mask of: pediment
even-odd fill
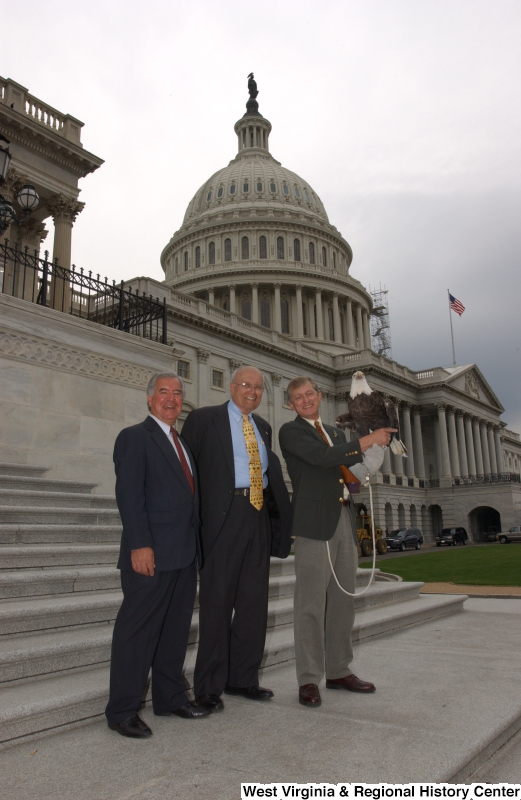
[[[490,386],[476,365],[472,365],[458,371],[449,378],[446,383],[456,389],[466,394],[468,397],[480,402],[485,403],[502,412],[504,410],[499,400],[492,390]]]

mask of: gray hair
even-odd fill
[[[230,382],[235,383],[238,375],[242,370],[252,369],[258,372],[261,378],[264,385],[264,378],[261,372],[257,367],[250,365],[242,365],[235,369],[231,377]]]
[[[316,382],[310,377],[298,376],[290,381],[287,388],[288,397],[291,403],[293,389],[294,390],[302,387],[305,383],[309,382],[318,394],[320,390]]]
[[[147,396],[153,396],[155,391],[156,385],[158,379],[173,379],[177,380],[180,384],[182,392],[182,396],[184,400],[185,394],[185,387],[184,383],[182,379],[176,372],[170,371],[164,371],[166,372],[155,373],[150,379],[146,390]]]

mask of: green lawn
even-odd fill
[[[383,571],[399,575],[406,581],[441,582],[452,582],[458,584],[507,586],[521,586],[521,546],[516,543],[507,545],[496,544],[484,546],[472,546],[453,548],[399,558],[378,560],[377,566]],[[370,569],[371,563],[363,563],[361,567]]]

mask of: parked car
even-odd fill
[[[495,536],[500,543],[504,544],[512,542],[521,542],[521,526],[513,526],[504,533],[499,533]]]
[[[405,529],[399,529],[392,531],[388,537],[386,537],[387,545],[389,549],[397,549],[403,551],[405,551],[407,547],[411,548],[413,547],[417,550],[421,549],[421,546],[423,542],[423,536],[420,530],[416,528],[409,528]]]
[[[494,542],[497,541],[498,532],[496,527],[492,527],[487,531],[481,532],[479,536],[482,541],[490,541]]]
[[[439,547],[444,544],[448,546],[456,546],[457,544],[466,545],[468,537],[466,530],[462,527],[456,527],[458,528],[443,529],[441,533],[436,536],[436,546]]]

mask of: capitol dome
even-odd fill
[[[362,285],[348,274],[353,257],[350,246],[329,220],[321,199],[309,183],[277,161],[269,151],[270,122],[259,113],[255,92],[247,103],[247,111],[234,127],[238,140],[238,154],[228,165],[214,173],[197,191],[187,207],[182,225],[161,253],[161,264],[165,272],[165,283],[179,291],[199,297],[227,312],[238,315],[281,334],[308,341],[310,345],[338,353],[370,346],[369,316],[371,309],[371,298]]]

